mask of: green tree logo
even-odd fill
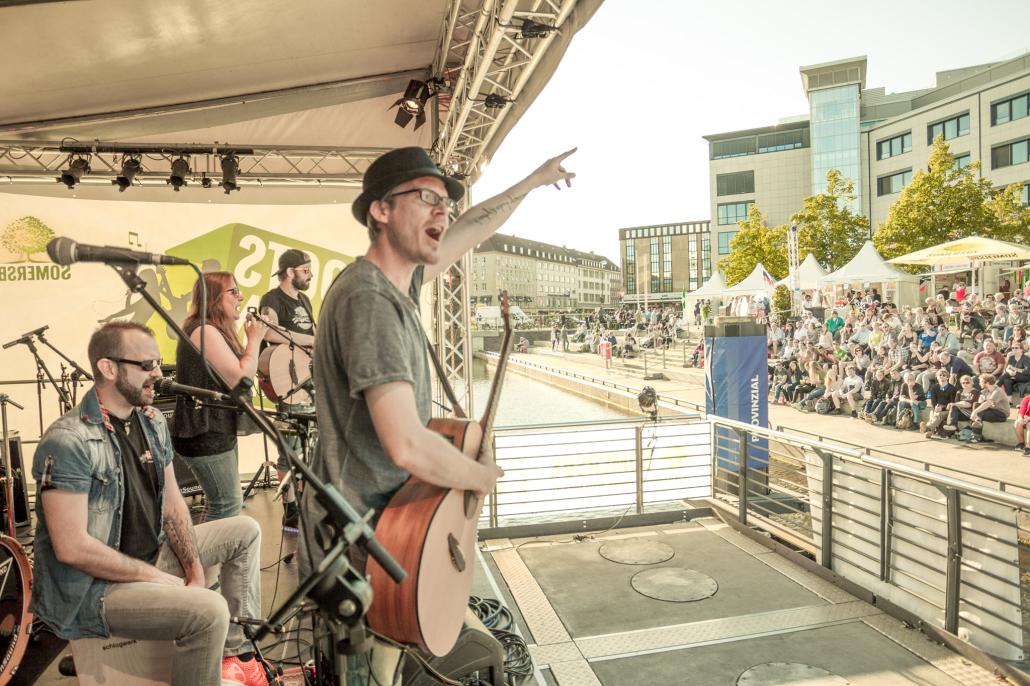
[[[55,237],[54,231],[36,217],[26,216],[15,220],[8,225],[0,236],[0,243],[11,252],[24,256],[24,261],[32,261],[32,254],[45,251],[48,242]]]

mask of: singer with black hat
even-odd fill
[[[573,149],[551,159],[503,193],[469,209],[452,222],[452,214],[466,194],[462,183],[442,173],[422,148],[405,148],[386,152],[370,165],[364,176],[362,192],[351,207],[355,218],[367,227],[371,244],[367,252],[343,271],[326,293],[316,336],[314,374],[320,437],[311,468],[322,478],[334,485],[361,513],[372,509],[378,515],[410,475],[437,486],[488,493],[502,472],[488,459],[485,464],[470,460],[445,439],[426,428],[431,415],[431,391],[424,335],[420,324],[419,301],[421,287],[502,226],[532,189],[548,185],[570,184],[574,175],[562,166]],[[370,661],[363,655],[348,657],[348,684],[369,684],[369,665],[376,665],[375,682],[393,683],[396,657],[386,645],[377,643]],[[304,527],[310,527],[324,517],[320,507],[306,492],[301,499]],[[309,529],[305,532],[314,555],[318,555],[317,539]],[[364,561],[352,546],[352,562],[363,573]],[[301,545],[302,559],[308,546]]]

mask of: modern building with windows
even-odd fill
[[[960,167],[979,160],[981,174],[999,187],[1022,183],[1023,204],[1028,202],[1030,129],[1030,53],[1006,61],[938,72],[935,87],[915,91],[887,94],[884,87],[867,88],[865,56],[800,68],[802,85],[810,103],[808,115],[783,119],[775,126],[703,136],[709,142],[711,215],[714,219],[711,256],[716,262],[729,253],[729,243],[752,204],[757,204],[771,226],[788,222],[791,215],[802,208],[805,198],[825,190],[827,171],[836,169],[854,182],[857,197],[852,208],[868,217],[873,231],[886,220],[889,209],[916,170],[926,167],[934,137],[943,135]]]
[[[622,279],[625,290],[624,303],[662,302],[679,302],[684,291],[691,291],[701,286],[712,273],[712,252],[710,244],[710,220],[666,224],[621,228],[619,233],[622,267]]]
[[[622,295],[622,278],[618,266],[607,258],[596,254],[498,233],[477,246],[473,252],[470,291],[473,304],[496,305],[498,292],[507,289],[510,302],[528,311],[546,312],[555,311],[590,310],[617,305]]]

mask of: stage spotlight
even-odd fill
[[[237,183],[237,176],[239,169],[238,159],[235,155],[229,154],[221,158],[222,179],[220,186],[228,196],[231,191],[239,191],[240,189]]]
[[[656,392],[654,388],[646,385],[639,394],[637,398],[639,406],[642,412],[649,415],[652,420],[656,420],[658,411],[657,404],[658,400]]]
[[[83,175],[90,172],[90,168],[88,159],[82,157],[78,157],[70,162],[68,169],[64,170],[58,180],[70,189],[80,182]]]
[[[543,38],[549,33],[557,30],[557,27],[547,25],[528,19],[524,19],[521,28],[521,37],[525,39]]]
[[[111,183],[118,186],[119,192],[123,192],[132,185],[134,178],[141,168],[141,161],[137,158],[127,156],[123,157],[120,174]]]
[[[178,192],[182,186],[187,185],[186,179],[190,174],[191,170],[188,162],[184,157],[180,157],[172,162],[171,169],[171,173],[167,181],[168,184],[172,185],[174,191]]]
[[[402,98],[398,99],[390,108],[397,107],[398,111],[394,122],[403,129],[414,117],[415,121],[414,130],[418,130],[426,121],[425,106],[433,94],[429,83],[417,80],[410,80]]]
[[[502,109],[508,104],[514,102],[514,101],[498,94],[489,94],[485,97],[484,104],[486,109]]]

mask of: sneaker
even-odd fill
[[[1030,447],[1024,447],[1022,451],[1023,456],[1027,456],[1030,457]]]
[[[1019,451],[1025,451],[1026,447],[1024,443],[1020,442],[1014,446],[1014,450]]]
[[[925,434],[925,438],[928,439],[932,439],[934,435],[933,431],[926,431]]]
[[[242,678],[241,683],[245,686],[269,686],[268,677],[261,663],[252,653],[250,660],[243,660],[238,656],[223,658],[223,681],[225,680],[225,676],[227,664],[234,665],[239,674]]]
[[[222,662],[221,677],[221,682],[222,686],[235,685],[246,686],[246,675],[241,666],[238,658],[223,658]]]
[[[921,432],[926,432],[927,425],[927,421],[920,421],[918,430]]]
[[[853,410],[851,412],[851,417],[853,418],[857,418],[858,416],[857,412]]]
[[[299,508],[296,502],[294,501],[284,503],[284,513],[282,521],[282,525],[285,530],[299,531]]]
[[[946,424],[941,428],[946,431],[951,432],[957,431],[957,426],[948,424]]]

